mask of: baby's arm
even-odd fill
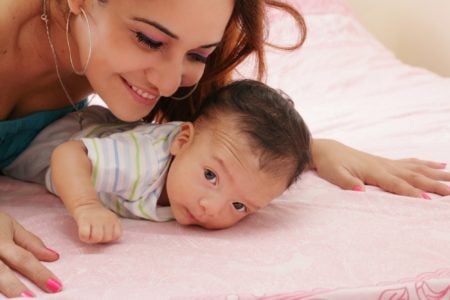
[[[53,186],[55,190],[62,200],[66,208],[76,221],[80,240],[87,243],[103,243],[113,241],[117,239],[121,236],[121,228],[119,219],[116,214],[104,207],[98,198],[91,179],[92,173],[92,166],[87,154],[87,149],[81,141],[76,140],[72,140],[59,145],[54,151],[51,158],[51,175]]]

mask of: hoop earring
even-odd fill
[[[86,22],[88,30],[89,44],[89,48],[88,57],[86,62],[82,70],[80,71],[75,68],[73,61],[71,50],[69,35],[69,28],[70,18],[72,13],[69,10],[69,14],[67,18],[66,27],[66,37],[69,54],[70,63],[75,74],[82,76],[85,74],[87,68],[91,58],[92,50],[92,37],[90,25],[89,21],[85,12],[83,8],[79,7],[82,13],[82,15]]]
[[[177,100],[184,100],[190,97],[194,92],[198,86],[198,81],[189,92],[185,95],[181,97],[170,96],[171,99],[179,101]]]

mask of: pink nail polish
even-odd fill
[[[26,292],[22,292],[20,295],[21,297],[28,298],[33,298],[35,297],[33,293],[29,291],[24,291]]]
[[[54,279],[49,279],[47,282],[47,286],[51,292],[55,293],[60,291],[62,288],[62,284],[58,281]]]
[[[429,200],[431,200],[431,198],[428,194],[424,193],[421,194],[422,198]]]
[[[53,253],[58,255],[59,257],[59,253],[54,250],[50,248],[46,247],[47,250]]]
[[[440,163],[441,168],[444,169],[447,167],[447,163]]]
[[[351,189],[354,191],[358,191],[359,192],[363,191],[363,188],[360,186],[355,186]]]

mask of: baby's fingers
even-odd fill
[[[105,225],[104,232],[103,241],[101,242],[107,242],[114,241],[120,238],[122,234],[121,226],[119,221],[118,221],[113,224],[106,226]]]
[[[92,224],[88,222],[86,222],[79,225],[79,237],[82,242],[88,243],[90,244],[99,243],[103,242],[104,232],[104,230],[102,224],[96,225],[98,224]]]
[[[79,222],[78,223],[78,231],[79,239],[83,242],[87,243],[91,243],[92,227],[92,226],[89,222],[85,222],[81,221]]]
[[[79,236],[80,240],[86,243],[107,243],[116,240],[120,237],[122,233],[119,221],[118,223],[112,224],[104,224],[100,223],[92,224],[88,223],[84,224],[80,224],[79,229]]]

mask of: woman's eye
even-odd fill
[[[241,212],[246,212],[247,210],[247,208],[243,203],[239,202],[233,202],[233,205],[236,211]]]
[[[205,169],[204,171],[204,175],[205,179],[209,181],[211,183],[215,185],[217,182],[217,178],[216,174],[212,171],[208,169]]]
[[[201,64],[206,64],[207,62],[208,57],[206,56],[195,53],[190,53],[192,54],[189,54],[192,60],[196,62],[203,63]]]
[[[147,47],[151,49],[155,49],[156,50],[160,49],[163,45],[163,43],[158,41],[156,41],[148,37],[144,34],[141,32],[136,32],[136,38],[138,41],[138,42],[143,44]]]

